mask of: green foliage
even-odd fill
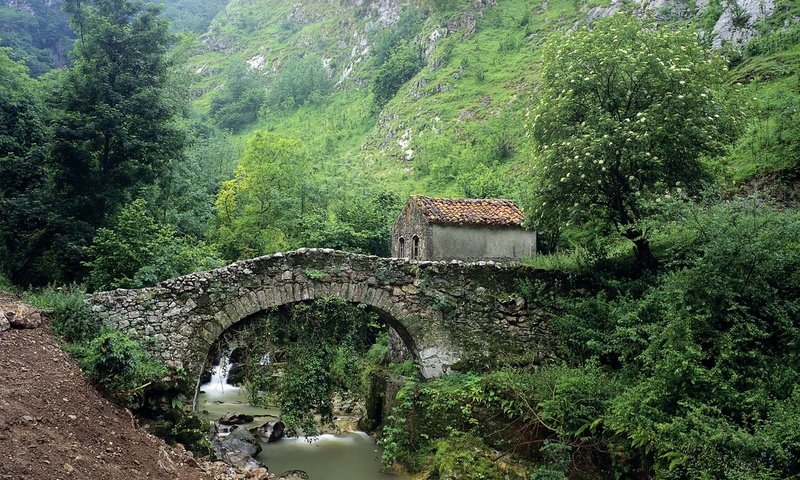
[[[52,331],[68,343],[75,344],[88,341],[96,337],[101,328],[100,322],[96,315],[91,311],[85,299],[85,289],[77,285],[56,288],[50,287],[40,290],[26,292],[25,299],[32,304],[48,312],[52,322]]]
[[[194,412],[186,410],[180,401],[174,399],[170,408],[164,408],[157,412],[157,419],[149,427],[150,432],[172,445],[181,444],[196,455],[204,456],[212,454],[207,433],[209,429],[208,423],[201,420]]]
[[[736,182],[766,176],[792,168],[797,163],[793,161],[800,150],[800,128],[798,124],[800,108],[800,77],[793,66],[787,62],[783,55],[776,55],[764,61],[748,62],[742,66],[741,76],[769,79],[771,85],[761,90],[760,95],[751,102],[750,117],[744,132],[727,157],[717,162],[724,180]],[[793,65],[800,65],[800,46],[793,61]]]
[[[334,248],[353,252],[385,256],[390,256],[391,225],[402,206],[397,196],[388,192],[369,189],[360,190],[353,188],[331,202],[327,209],[317,209],[307,217],[303,226],[301,242],[305,246]]]
[[[157,223],[147,210],[147,203],[139,198],[123,208],[111,226],[98,229],[97,233],[89,250],[90,260],[86,264],[90,271],[88,279],[89,287],[96,290],[119,288],[137,288],[152,285],[162,280],[199,270],[222,266],[217,257],[214,248],[202,242],[191,242],[181,239],[172,226]]]
[[[305,204],[308,200],[307,175],[309,164],[308,153],[302,143],[295,139],[264,132],[256,132],[249,141],[245,153],[235,171],[233,179],[224,182],[216,200],[217,218],[217,235],[224,257],[230,260],[252,257],[285,249],[289,244],[287,226],[302,222],[305,212]]]
[[[461,455],[467,455],[474,468],[487,468],[479,452],[485,447],[462,445],[465,438],[481,438],[486,446],[503,451],[523,451],[549,458],[549,468],[559,464],[546,452],[532,447],[549,438],[563,439],[573,445],[583,445],[589,432],[595,429],[616,389],[616,384],[594,366],[575,368],[552,368],[539,371],[514,369],[501,366],[499,370],[481,375],[473,373],[452,373],[424,384],[408,382],[396,397],[396,406],[383,428],[381,442],[385,449],[382,459],[386,466],[399,461],[417,470],[449,472],[454,468],[450,463]],[[486,473],[484,478],[507,478]],[[469,448],[468,452],[459,452],[463,448]],[[436,460],[432,462],[430,452]]]
[[[441,480],[455,480],[462,479],[487,480],[507,478],[519,478],[521,477],[506,475],[490,457],[489,453],[480,440],[473,436],[459,434],[455,434],[445,439],[436,441],[436,451],[433,461],[434,465],[433,470]]]
[[[36,174],[42,187],[31,189],[41,196],[32,206],[47,205],[45,212],[35,216],[36,236],[29,240],[32,252],[22,258],[31,264],[42,263],[33,270],[44,277],[32,277],[38,283],[74,281],[83,275],[84,248],[100,226],[134,195],[135,190],[152,184],[172,158],[180,157],[183,146],[183,137],[175,122],[177,103],[168,86],[167,48],[171,40],[166,22],[160,19],[158,9],[126,1],[103,0],[89,3],[69,1],[65,7],[80,38],[73,52],[74,66],[68,70],[48,75],[42,89],[49,99],[48,123],[52,128],[52,144],[45,161],[37,162],[41,171]]]
[[[317,103],[330,92],[334,84],[326,72],[321,59],[313,54],[302,58],[293,58],[286,61],[283,65],[280,72],[273,81],[266,99],[266,105],[275,109],[291,109],[309,102]]]
[[[318,424],[314,416],[319,415],[323,423],[332,420],[332,401],[334,393],[355,395],[362,398],[369,392],[372,371],[384,362],[387,351],[385,335],[378,337],[381,328],[376,315],[360,307],[352,307],[336,297],[305,304],[296,304],[285,314],[274,312],[250,324],[240,334],[239,345],[245,345],[245,371],[244,384],[252,401],[260,404],[280,406],[282,419],[290,431],[313,435],[317,433]],[[269,365],[261,365],[260,360],[267,351],[275,361]]]
[[[95,382],[104,393],[122,405],[132,408],[141,407],[147,385],[162,378],[166,373],[165,367],[151,358],[141,345],[120,332],[113,330],[103,330],[97,337],[86,343],[74,345],[70,348],[70,352],[77,357],[85,374]]]
[[[0,41],[0,47],[10,47],[12,51],[12,58],[25,64],[33,76],[38,76],[56,67],[62,66],[67,63],[66,53],[75,37],[68,27],[67,17],[60,11],[64,1],[28,0],[22,4],[6,3],[0,7],[0,23],[3,35]]]
[[[649,27],[628,15],[615,15],[594,24],[592,29],[581,29],[567,36],[555,36],[547,45],[541,72],[543,82],[540,102],[536,108],[532,132],[537,143],[534,164],[534,188],[531,203],[532,224],[544,226],[584,225],[600,220],[634,243],[641,266],[652,266],[654,260],[639,222],[647,216],[646,202],[670,189],[698,192],[707,176],[701,159],[703,155],[718,153],[731,131],[731,118],[718,98],[725,68],[720,58],[699,46],[694,31]]]
[[[418,34],[422,26],[423,17],[419,11],[413,8],[406,8],[401,14],[396,23],[389,28],[379,33],[375,40],[371,50],[371,54],[375,59],[377,65],[379,66],[386,62],[395,48],[402,42],[408,42],[413,41],[414,37]]]
[[[413,77],[424,66],[420,46],[407,41],[400,41],[392,50],[387,60],[378,68],[372,88],[376,105],[381,107],[386,103],[396,94],[400,87]]]
[[[541,464],[536,466],[531,472],[531,480],[566,480],[569,469],[572,462],[571,458],[572,448],[569,444],[545,440],[542,444],[540,451],[544,460]]]
[[[53,206],[46,193],[46,178],[45,163],[51,145],[46,122],[46,111],[36,82],[29,77],[25,68],[9,58],[7,50],[0,48],[0,271],[12,281],[18,283],[39,283],[50,278],[57,266],[41,258],[47,241],[45,229],[51,215],[50,210]]]
[[[171,161],[164,175],[160,176],[153,185],[142,191],[142,196],[147,202],[153,215],[159,223],[174,225],[176,230],[183,236],[201,239],[207,235],[209,226],[214,220],[214,199],[218,191],[220,183],[232,175],[236,161],[241,157],[242,151],[230,134],[200,123],[192,123],[187,128],[190,141],[183,157]]]
[[[599,361],[616,371],[614,375],[625,387],[612,401],[602,421],[606,431],[602,441],[621,454],[618,471],[651,469],[657,478],[780,478],[796,474],[800,466],[792,459],[797,445],[791,436],[782,440],[773,434],[783,428],[779,421],[795,422],[782,415],[796,400],[795,385],[800,375],[796,350],[792,347],[798,340],[798,329],[792,320],[800,307],[797,285],[800,263],[797,235],[800,219],[795,211],[779,211],[753,200],[696,205],[673,201],[650,227],[674,239],[665,256],[671,259],[668,273],[642,281],[610,281],[598,295],[564,301],[565,315],[554,323],[574,362]]]
[[[163,3],[163,15],[170,20],[171,26],[174,31],[188,31],[200,34],[205,33],[211,21],[220,10],[224,9],[228,2],[225,0],[172,0]]]
[[[237,64],[237,66],[229,72],[227,80],[211,101],[209,114],[221,128],[238,132],[256,120],[259,110],[264,103],[266,98],[265,84],[259,72],[250,68],[245,64]]]
[[[310,268],[309,269],[305,269],[303,273],[310,279],[313,280],[321,280],[325,278],[327,274],[324,271],[316,269]]]

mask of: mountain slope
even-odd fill
[[[625,9],[623,2],[559,0],[535,1],[511,0],[467,2],[454,0],[405,3],[391,0],[377,2],[308,0],[291,4],[274,0],[233,1],[218,15],[191,55],[192,93],[201,112],[213,112],[212,104],[245,68],[257,73],[254,87],[269,96],[281,94],[288,66],[304,61],[323,70],[333,86],[298,102],[257,104],[258,115],[241,133],[263,128],[302,139],[331,168],[363,172],[401,194],[416,192],[453,195],[520,197],[525,163],[531,157],[525,134],[525,115],[536,94],[536,65],[539,45],[550,35]],[[797,99],[797,47],[799,6],[789,0],[728,2],[710,1],[658,0],[636,4],[629,13],[654,17],[660,22],[697,28],[707,44],[722,47],[731,60],[735,80],[745,83],[746,96],[755,98],[750,113],[751,127],[729,156],[716,164],[721,177],[735,183],[787,167],[793,160],[783,152],[767,153],[768,160],[747,154],[754,142],[777,141],[786,132],[764,131],[764,125],[773,126],[787,100]],[[418,48],[422,66],[385,104],[375,103],[373,92],[393,54],[403,48],[406,42]],[[789,93],[779,104],[774,103],[776,91]],[[294,83],[305,81],[303,76],[293,75]],[[754,37],[756,48],[744,47]]]

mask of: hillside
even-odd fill
[[[0,393],[0,448],[3,452],[0,464],[0,478],[41,480],[71,477],[78,478],[192,480],[215,478],[201,471],[199,463],[139,428],[131,414],[103,398],[83,375],[79,366],[60,347],[57,339],[51,334],[49,323],[34,329],[10,329],[0,327],[0,374],[4,380]],[[8,311],[30,311],[20,309],[18,300],[0,292],[0,317],[4,322]]]
[[[187,63],[192,75],[191,92],[200,113],[215,118],[214,99],[234,95],[232,84],[243,79],[267,98],[248,103],[251,119],[234,128],[243,136],[254,130],[267,130],[300,138],[329,169],[361,172],[401,195],[413,192],[446,195],[521,197],[524,186],[523,173],[530,158],[530,145],[526,138],[526,111],[536,100],[538,48],[548,36],[624,9],[622,2],[555,0],[534,3],[518,0],[491,2],[432,1],[428,2],[334,2],[313,0],[297,3],[264,0],[256,2],[232,1],[198,40]],[[714,164],[719,176],[734,185],[790,167],[795,157],[782,150],[796,133],[786,132],[788,116],[796,115],[800,53],[797,3],[786,0],[738,3],[667,1],[636,3],[632,14],[652,16],[662,23],[697,28],[707,44],[724,50],[732,70],[732,82],[741,83],[749,120],[747,131],[735,148]],[[393,55],[400,56],[406,43],[418,47],[421,61],[385,104],[375,101],[375,88]],[[310,87],[308,96],[287,100],[286,83],[319,85],[319,71],[323,71],[330,83],[319,88]]]

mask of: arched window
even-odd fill
[[[399,240],[398,245],[399,243],[398,252],[398,257],[401,258],[405,258],[405,241],[403,237],[400,237]]]
[[[414,235],[412,238],[412,247],[411,258],[414,259],[418,259],[420,255],[420,241],[418,236]]]

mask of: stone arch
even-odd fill
[[[304,285],[300,288],[292,288],[291,285],[272,289],[248,292],[232,300],[227,307],[215,315],[212,330],[207,329],[198,333],[205,338],[205,343],[210,344],[209,340],[215,341],[227,330],[238,323],[256,314],[289,305],[332,297],[340,298],[348,303],[365,305],[377,313],[381,320],[398,334],[415,359],[419,359],[418,345],[402,320],[418,317],[413,313],[407,310],[404,302],[391,302],[389,293],[383,289],[372,287],[364,283],[357,284],[347,283],[314,283],[312,286]]]
[[[240,322],[260,313],[303,302],[310,302],[324,298],[337,297],[350,304],[365,305],[377,314],[383,323],[395,331],[420,368],[420,355],[417,343],[401,319],[416,318],[414,314],[408,311],[403,302],[392,303],[389,294],[386,290],[370,286],[364,283],[355,284],[349,283],[314,283],[310,286],[305,284],[302,288],[281,287],[248,292],[232,300],[227,307],[216,314],[212,330],[205,329],[197,333],[204,338],[197,344],[206,345],[201,349],[195,349],[198,353],[203,352],[202,357],[197,359],[200,369],[196,372],[197,382],[195,386],[194,401],[196,401],[201,379],[202,371],[213,343],[219,339],[226,331]],[[390,303],[393,308],[386,308]]]

